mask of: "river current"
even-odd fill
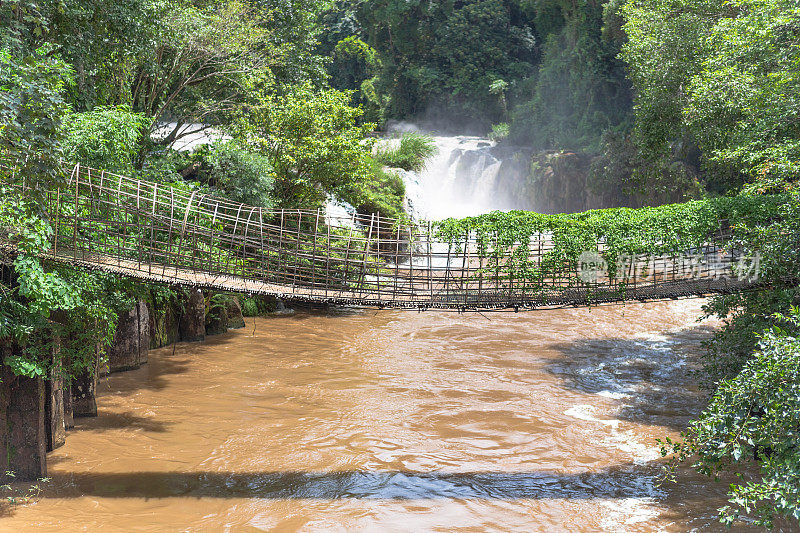
[[[248,320],[247,327],[197,344],[183,344],[151,351],[149,363],[139,370],[111,375],[100,383],[98,418],[79,419],[65,446],[49,455],[51,480],[38,504],[16,508],[2,521],[3,531],[451,531],[591,532],[720,531],[715,509],[724,503],[724,485],[685,471],[677,484],[659,485],[662,461],[655,439],[677,434],[704,401],[690,376],[703,340],[713,324],[696,322],[701,302],[684,301],[513,314],[461,314],[439,312],[347,311],[325,315],[298,314]]]

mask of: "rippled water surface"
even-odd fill
[[[512,314],[470,314],[375,311],[249,319],[247,328],[192,344],[151,351],[149,364],[137,371],[113,375],[102,383],[98,419],[79,419],[64,447],[49,455],[52,480],[39,504],[14,509],[0,524],[8,531],[464,531],[581,532],[722,531],[715,520],[716,508],[724,503],[724,485],[687,473],[678,485],[656,486],[661,464],[655,438],[676,435],[703,403],[689,375],[710,325],[696,323],[700,301]],[[733,531],[750,531],[742,524]]]

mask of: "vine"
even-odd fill
[[[610,276],[615,276],[616,265],[624,255],[667,255],[681,254],[709,243],[715,233],[729,229],[734,237],[746,228],[762,225],[781,216],[781,208],[788,200],[787,195],[755,196],[720,197],[656,207],[603,209],[571,214],[544,214],[520,211],[491,213],[462,219],[449,219],[434,223],[434,238],[459,251],[469,237],[475,244],[482,267],[475,272],[542,283],[547,277],[565,272],[565,265],[577,272],[577,264],[582,253],[595,252],[607,262]],[[532,251],[541,241],[547,241],[539,258]]]

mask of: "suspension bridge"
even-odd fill
[[[483,310],[512,310],[593,305],[602,303],[680,298],[738,291],[754,286],[754,280],[737,275],[738,254],[724,248],[731,235],[722,228],[699,247],[657,257],[634,257],[610,272],[603,263],[603,241],[576,260],[561,257],[551,234],[544,232],[531,235],[528,241],[505,246],[469,230],[458,236],[444,236],[436,223],[402,221],[375,215],[334,216],[324,210],[272,210],[240,204],[181,186],[153,183],[79,165],[69,168],[62,185],[42,192],[21,180],[9,180],[21,195],[37,193],[44,215],[53,228],[48,249],[39,255],[51,261],[153,282],[324,303],[381,308]],[[0,247],[8,258],[20,250],[13,228],[0,229]]]

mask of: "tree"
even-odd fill
[[[124,107],[116,108],[96,107],[93,111],[81,113],[69,113],[63,118],[64,141],[64,157],[71,162],[78,162],[94,167],[127,174],[132,173],[142,136],[149,135],[151,120],[140,114],[131,112],[129,108]]]
[[[600,151],[602,133],[611,130],[619,132],[628,128],[631,103],[629,85],[620,61],[616,57],[621,42],[614,38],[612,10],[605,11],[601,2],[567,2],[539,1],[537,5],[536,28],[541,40],[541,57],[536,73],[526,83],[527,90],[520,93],[518,106],[512,113],[510,135],[516,142],[529,144],[538,149],[560,149]]]
[[[535,41],[527,18],[516,2],[507,0],[475,0],[467,2],[430,2],[387,0],[368,0],[358,4],[358,18],[364,29],[363,39],[377,50],[381,65],[377,91],[387,96],[386,115],[392,117],[403,117],[422,113],[439,104],[442,117],[456,111],[487,123],[500,118],[501,109],[487,89],[496,79],[517,80],[531,74]]]
[[[63,91],[72,70],[56,56],[51,55],[52,47],[44,45],[30,52],[13,53],[10,49],[0,50],[0,157],[17,169],[9,175],[25,178],[34,187],[51,183],[59,178],[58,167],[61,154],[59,142],[61,135],[61,120],[67,108],[63,96]],[[36,153],[36,157],[28,156]]]
[[[684,110],[684,120],[703,150],[711,170],[736,185],[742,181],[779,182],[795,182],[800,171],[800,51],[796,43],[800,35],[800,6],[789,0],[748,0],[728,4],[725,14],[702,41],[699,54],[701,69],[692,78],[688,86],[688,102]]]
[[[176,121],[159,142],[168,146],[181,137],[202,131],[210,125],[220,121],[225,113],[230,113],[246,100],[248,87],[253,79],[262,80],[270,75],[268,70],[272,55],[262,47],[268,33],[253,22],[258,13],[244,3],[232,1],[201,9],[190,6],[169,12],[156,27],[154,47],[140,60],[132,83],[131,100],[133,109],[152,118],[154,127],[169,118]]]
[[[796,334],[800,329],[800,309],[794,308],[789,316],[778,315],[772,316],[773,325],[760,335],[757,350],[738,374],[720,383],[709,405],[690,427],[686,441],[678,447],[683,454],[697,456],[696,468],[710,476],[732,469],[750,470],[758,474],[732,484],[729,492],[731,505],[721,509],[721,521],[730,524],[741,514],[753,517],[758,524],[771,528],[776,517],[791,517],[800,521],[800,450],[798,446],[800,422],[800,342]]]
[[[282,96],[265,96],[261,104],[247,111],[241,118],[237,134],[247,145],[268,157],[273,167],[276,199],[280,207],[316,207],[330,194],[334,194],[352,183],[368,179],[370,174],[369,155],[373,142],[366,134],[373,129],[371,124],[356,125],[363,111],[350,105],[351,93],[334,90],[314,91],[310,85],[304,85]]]
[[[316,31],[313,21],[319,8],[318,2],[242,0],[171,1],[167,0],[90,0],[86,2],[67,0],[56,8],[51,6],[45,18],[49,21],[48,40],[58,46],[66,60],[74,66],[76,82],[68,92],[75,111],[90,111],[96,106],[126,106],[152,119],[152,131],[171,123],[158,139],[166,147],[181,138],[225,122],[227,115],[249,101],[249,94],[263,85],[278,89],[282,84],[313,80],[318,84],[324,75],[322,60],[313,54]],[[143,163],[144,151],[140,155],[139,164]]]
[[[797,162],[800,148],[797,123],[798,53],[795,42],[800,14],[795,3],[787,0],[750,0],[717,2],[708,0],[683,0],[667,3],[651,0],[633,0],[622,9],[627,19],[624,28],[630,38],[623,51],[636,92],[636,133],[639,146],[648,158],[665,160],[690,159],[693,145],[700,149],[707,187],[717,193],[757,180],[783,181],[794,181],[798,170]]]

